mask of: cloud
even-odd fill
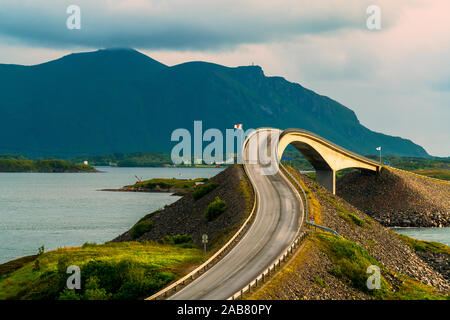
[[[366,8],[371,1],[349,0],[343,5],[342,1],[334,0],[319,1],[307,0],[266,1],[256,0],[197,0],[193,1],[179,0],[77,0],[50,1],[46,0],[2,0],[0,11],[0,34],[13,38],[49,47],[68,47],[72,46],[101,47],[125,46],[152,49],[164,49],[191,50],[220,49],[245,44],[282,41],[299,34],[316,34],[356,28],[365,28]],[[82,30],[68,30],[65,23],[68,16],[66,12],[67,6],[77,4],[81,8]],[[384,16],[384,26],[388,27],[396,10],[391,10],[394,6],[390,5]]]
[[[282,76],[336,100],[354,110],[361,122],[372,130],[408,138],[421,145],[433,155],[449,156],[450,144],[450,84],[450,21],[448,15],[450,4],[449,0],[320,0],[296,0],[274,1],[250,0],[152,0],[84,0],[80,1],[0,0],[0,62],[31,64],[43,62],[71,52],[106,47],[133,47],[166,64],[171,65],[194,60],[203,60],[231,66],[255,64],[261,65],[267,75]],[[382,30],[374,32],[365,29],[366,9],[369,4],[379,4],[382,14]],[[68,4],[78,4],[82,11],[82,29],[78,31],[65,28]]]

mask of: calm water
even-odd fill
[[[438,242],[443,243],[450,246],[450,227],[445,228],[392,228],[395,232],[406,235],[412,238],[415,238],[421,240]]]
[[[136,221],[146,214],[175,201],[179,198],[166,193],[105,192],[96,190],[106,188],[119,188],[125,185],[133,184],[136,180],[135,175],[143,179],[160,178],[193,178],[214,176],[223,169],[217,168],[126,168],[98,167],[103,173],[0,173],[0,263],[22,256],[36,253],[39,246],[44,245],[46,250],[81,245],[86,242],[101,243],[110,240],[129,229]]]

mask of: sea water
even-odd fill
[[[115,192],[99,191],[99,189],[118,188],[135,183],[138,177],[143,180],[154,178],[209,178],[220,172],[223,168],[132,168],[98,167],[101,173],[0,173],[0,264],[25,255],[36,254],[42,245],[48,250],[64,247],[79,246],[87,242],[101,243],[111,240],[129,229],[143,216],[177,200],[179,197],[166,193]]]

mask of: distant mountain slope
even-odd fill
[[[203,120],[204,130],[208,128],[226,129],[237,123],[243,123],[246,129],[264,126],[283,128],[295,127],[309,130],[353,151],[364,154],[373,153],[375,147],[382,145],[384,153],[411,156],[428,156],[425,150],[411,141],[374,132],[361,125],[353,111],[333,100],[279,77],[266,77],[259,66],[251,66],[232,68],[204,62],[191,62],[169,67],[131,49],[111,49],[85,53],[71,54],[60,59],[34,66],[0,65],[0,153],[19,153],[33,157],[45,156],[68,157],[90,154],[102,154],[150,151],[169,152],[174,144],[170,140],[170,133],[177,128],[193,129],[193,120]]]

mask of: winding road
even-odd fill
[[[176,300],[219,300],[228,298],[248,284],[269,266],[293,241],[303,218],[303,206],[297,191],[279,171],[272,175],[264,175],[262,170],[266,167],[257,161],[251,165],[245,158],[244,163],[248,175],[256,191],[258,202],[258,206],[255,218],[250,228],[238,244],[222,259],[209,270],[170,298]],[[258,147],[270,149],[270,133],[278,134],[280,130],[265,128],[257,130],[258,142]],[[244,154],[249,155],[248,144],[245,145]]]

